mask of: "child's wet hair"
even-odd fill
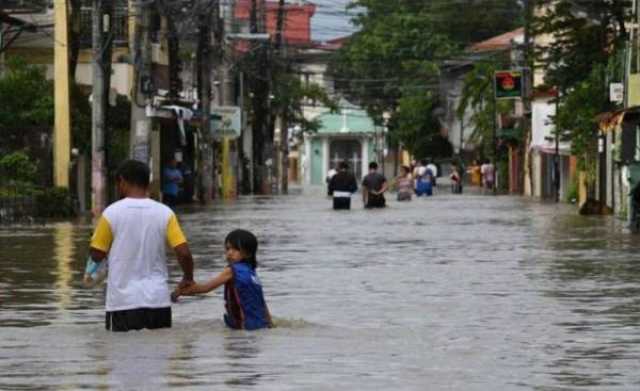
[[[258,247],[258,242],[255,235],[247,230],[237,229],[228,234],[225,240],[225,244],[244,253],[246,257],[245,261],[255,270],[257,267],[257,260],[256,255]]]

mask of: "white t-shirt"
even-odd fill
[[[186,241],[173,211],[166,206],[150,199],[125,198],[109,206],[102,214],[91,241],[91,247],[108,253],[109,270],[106,301],[106,312],[141,308],[163,308],[171,305],[168,283],[166,248],[167,244],[173,248]]]
[[[429,164],[425,167],[431,171],[434,177],[437,177],[438,175],[438,170],[436,165],[434,164]]]
[[[487,182],[493,182],[494,180],[494,174],[495,170],[493,164],[489,163],[481,165],[481,172],[483,176],[484,181]]]

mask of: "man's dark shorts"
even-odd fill
[[[163,308],[143,308],[118,311],[106,312],[105,325],[106,329],[115,332],[125,332],[131,330],[170,328],[172,324],[172,318],[171,307]]]
[[[336,210],[349,210],[351,207],[351,198],[347,197],[334,197],[333,200],[333,208]]]

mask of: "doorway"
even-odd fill
[[[362,146],[359,140],[333,140],[330,142],[329,155],[329,164],[330,168],[336,168],[340,162],[345,161],[349,164],[350,169],[359,181],[362,176]]]

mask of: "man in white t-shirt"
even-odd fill
[[[166,249],[167,243],[174,251],[183,272],[183,278],[180,287],[186,287],[193,284],[193,259],[185,237],[173,211],[166,206],[147,197],[150,173],[146,164],[133,160],[127,160],[118,168],[117,179],[118,192],[122,199],[110,205],[103,213],[98,222],[90,244],[91,258],[96,262],[102,262],[108,255],[108,282],[106,296],[106,329],[114,331],[123,331],[171,327],[171,304],[168,277]]]

